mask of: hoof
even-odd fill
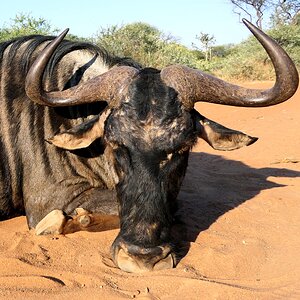
[[[115,229],[119,227],[119,219],[117,215],[107,215],[96,213],[92,213],[82,208],[75,209],[76,215],[75,215],[68,219],[63,229],[63,234],[67,234],[79,231],[86,231],[97,232],[106,230]]]
[[[57,234],[61,234],[63,231],[64,226],[66,223],[66,218],[62,211],[60,210],[53,210],[48,214],[36,225],[35,229],[36,235],[44,235]]]
[[[91,223],[91,219],[90,212],[89,212],[82,208],[78,208],[74,211],[76,211],[77,216],[75,217],[80,225],[80,226],[84,227],[88,227]]]
[[[87,215],[83,215],[85,216],[80,216],[78,219],[78,220],[82,227],[87,227],[89,226],[91,222],[91,218]]]

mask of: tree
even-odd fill
[[[157,51],[161,48],[164,41],[162,37],[162,33],[156,28],[148,24],[140,22],[129,24],[120,27],[118,26],[113,26],[106,28],[101,28],[96,37],[95,42],[105,48],[109,52],[119,56],[131,57],[140,62],[149,65],[151,59],[151,55]]]
[[[250,19],[252,23],[252,19],[255,19],[255,22],[258,27],[262,29],[262,24],[264,13],[267,9],[273,6],[273,2],[269,0],[230,0],[231,2],[235,7],[234,12],[238,14],[241,19],[241,14],[246,14]]]
[[[213,46],[212,49],[212,55],[215,57],[224,58],[230,54],[234,46],[234,44],[226,44],[228,45],[223,45]]]
[[[196,35],[196,39],[199,40],[200,43],[205,52],[205,61],[211,60],[211,47],[215,42],[215,37],[212,35],[206,33],[200,32],[200,35]],[[199,50],[197,46],[193,43],[192,46],[198,50]]]
[[[110,53],[119,56],[132,58],[144,66],[149,66],[157,68],[161,68],[167,65],[178,63],[185,64],[191,67],[196,67],[196,58],[193,52],[185,47],[177,43],[175,39],[170,35],[166,35],[158,29],[146,23],[139,22],[137,23],[133,23],[122,26],[111,26],[107,28],[101,28],[94,40],[95,43],[104,48]]]
[[[59,29],[52,27],[51,23],[47,20],[43,18],[34,18],[30,14],[18,13],[12,20],[11,18],[10,24],[0,28],[0,41],[4,41],[8,40],[22,36],[31,35],[57,35]],[[81,41],[88,41],[91,39],[76,36],[72,34],[68,34],[67,39],[76,41],[80,40]]]
[[[0,29],[0,40],[7,40],[21,36],[35,34],[39,34],[46,35],[58,33],[57,29],[52,28],[50,22],[43,18],[36,19],[29,14],[18,13],[11,21],[10,26]]]
[[[229,0],[234,6],[234,12],[238,14],[240,18],[244,13],[249,17],[251,21],[254,19],[257,26],[262,29],[263,20],[265,16],[267,11],[271,13],[270,19],[272,27],[279,26],[285,24],[299,24],[300,18],[300,0]]]
[[[275,3],[275,7],[274,11],[271,16],[271,22],[273,26],[274,27],[286,24],[298,24],[300,15],[300,1],[298,0],[279,0]]]

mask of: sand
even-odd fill
[[[188,170],[179,198],[180,207],[179,214],[182,224],[174,227],[174,233],[181,241],[178,254],[180,259],[179,263],[175,269],[141,274],[128,274],[114,267],[110,259],[109,248],[117,234],[118,229],[99,232],[78,232],[66,235],[50,236],[37,236],[27,228],[25,217],[20,217],[0,222],[0,299],[147,299],[300,299],[300,95],[300,90],[290,101],[273,107],[258,109],[227,107],[210,104],[197,103],[197,109],[205,116],[230,128],[243,131],[250,135],[260,137],[254,145],[230,152],[221,152],[213,150],[203,141],[199,141],[191,153]],[[271,83],[251,83],[251,87],[265,87]]]

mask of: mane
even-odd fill
[[[109,68],[115,65],[125,65],[134,67],[139,69],[141,68],[140,64],[139,64],[130,58],[126,57],[123,58],[109,54],[103,47],[97,46],[91,43],[77,41],[63,40],[56,50],[54,54],[47,65],[45,75],[51,75],[55,67],[64,56],[69,53],[76,50],[87,50],[91,52],[100,57],[103,61]],[[19,57],[20,64],[22,71],[26,74],[28,71],[30,66],[30,62],[35,53],[36,49],[45,42],[53,40],[56,37],[52,36],[30,35],[16,38],[5,42],[0,43],[0,67],[1,67],[3,58],[5,50],[9,47],[11,48],[8,51],[6,59],[9,64],[13,63],[16,56],[19,53],[21,46],[27,43],[26,47],[22,49],[20,59]]]

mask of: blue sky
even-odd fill
[[[139,0],[104,0],[72,0],[47,0],[10,0],[1,3],[0,18],[0,26],[9,25],[10,20],[19,12],[30,13],[35,18],[41,17],[47,19],[55,27],[62,29],[69,27],[71,33],[80,36],[89,37],[96,33],[99,28],[111,25],[121,25],[138,21],[149,23],[164,32],[178,38],[180,42],[190,47],[192,42],[196,42],[195,36],[201,32],[208,33],[215,36],[217,45],[229,43],[237,43],[247,38],[250,34],[244,25],[239,23],[238,16],[233,12],[233,8],[228,0],[152,0],[145,1]]]

